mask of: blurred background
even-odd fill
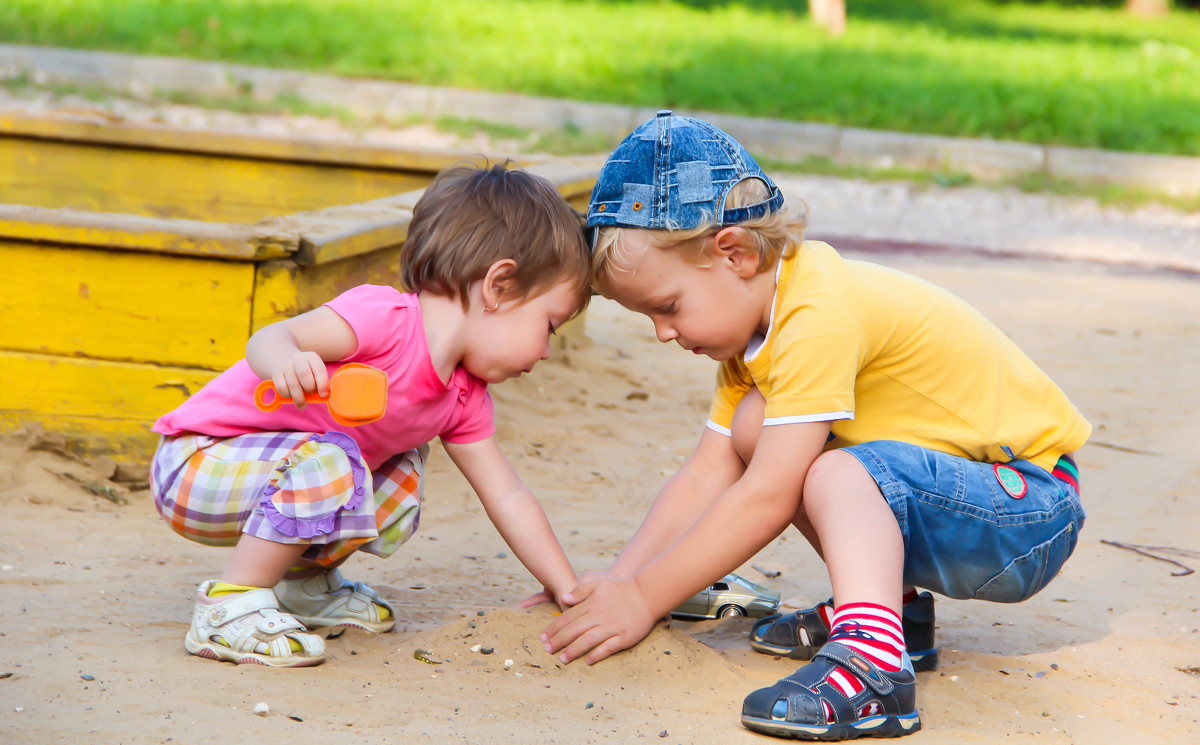
[[[137,0],[8,0],[0,5],[0,42],[118,51],[213,60],[454,87],[656,107],[672,107],[891,130],[1200,156],[1200,0],[1136,0],[1101,2],[1015,2],[975,0],[738,0]]]

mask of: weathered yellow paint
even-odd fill
[[[486,157],[457,150],[442,150],[434,148],[406,149],[393,146],[341,141],[297,135],[259,134],[247,131],[226,131],[183,128],[149,123],[130,123],[114,117],[78,115],[37,116],[9,110],[0,114],[0,138],[17,138],[93,144],[109,148],[111,152],[121,153],[123,148],[215,154],[224,158],[244,158],[293,162],[334,164],[343,167],[402,170],[425,174],[429,177],[450,166],[465,162],[501,162],[508,158],[521,165],[531,165],[543,161],[541,157],[492,155]]]
[[[0,295],[0,318],[4,318],[0,349],[101,359],[145,362],[220,370],[241,358],[249,332],[249,308],[254,287],[254,264],[136,252],[46,246],[0,241],[0,267],[4,267],[4,290]]]
[[[251,223],[270,217],[366,201],[422,187],[431,180],[432,174],[382,169],[288,162],[153,150],[123,150],[117,155],[112,149],[99,145],[16,138],[0,138],[0,203],[206,221]]]
[[[199,131],[75,118],[35,118],[0,112],[0,272],[6,281],[0,297],[0,432],[35,422],[76,437],[83,448],[145,460],[154,450],[150,424],[244,354],[245,341],[255,329],[311,309],[359,283],[398,284],[400,252],[420,190],[444,167],[475,158],[460,152],[437,153],[296,138]],[[526,160],[530,170],[547,177],[576,208],[585,202],[599,164],[583,159]],[[559,339],[582,332],[581,318],[562,330]]]
[[[85,445],[142,461],[152,453],[157,436],[149,431],[154,420],[177,406],[216,375],[212,372],[140,364],[80,359],[0,351],[0,429],[11,430],[35,420],[46,428],[79,438]]]
[[[300,240],[298,232],[289,233],[285,230],[263,230],[252,225],[204,222],[174,219],[161,219],[111,213],[97,213],[66,209],[52,209],[0,204],[0,237],[22,240],[174,254],[210,256],[244,260],[274,258],[292,255],[297,250]]]
[[[363,284],[399,285],[399,260],[401,247],[397,245],[377,250],[339,261],[313,266],[301,266],[289,260],[268,261],[258,263],[252,315],[252,327],[255,331],[263,326],[315,308],[351,288]]]

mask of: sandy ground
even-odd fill
[[[189,544],[162,525],[135,469],[113,473],[113,463],[68,458],[53,436],[28,433],[0,437],[0,745],[226,741],[352,743],[435,741],[451,743],[770,742],[740,727],[738,716],[743,695],[793,671],[794,664],[749,651],[746,619],[661,624],[640,646],[595,666],[557,664],[536,642],[550,609],[517,610],[514,605],[537,588],[485,518],[468,486],[435,447],[421,532],[389,560],[355,556],[344,569],[398,603],[397,632],[380,636],[351,632],[330,642],[328,663],[308,670],[277,670],[217,663],[188,656],[182,644],[196,583],[220,574],[228,552]],[[1107,540],[1191,551],[1168,556],[1200,569],[1200,386],[1200,280],[1191,275],[1073,261],[990,258],[954,251],[939,254],[865,256],[940,283],[985,311],[1061,384],[1097,427],[1091,443],[1079,455],[1088,520],[1079,547],[1061,576],[1033,600],[1013,606],[938,599],[939,671],[920,675],[919,704],[925,729],[912,742],[1183,743],[1200,742],[1200,574],[1101,543]],[[604,568],[632,534],[659,486],[694,446],[706,414],[716,364],[655,342],[648,322],[600,299],[588,311],[587,336],[525,378],[494,388],[501,443],[543,503],[577,569]],[[1155,209],[1116,213],[1081,200],[797,177],[785,185],[810,199],[816,232],[929,241],[1092,260],[1117,252],[1121,261],[1192,268],[1200,257],[1197,217]],[[779,589],[793,608],[821,600],[830,594],[824,567],[796,532],[789,532],[741,569],[744,575]],[[107,109],[192,126],[253,126],[260,130],[336,134],[337,125],[304,118],[241,117],[168,107],[146,111],[117,101]],[[379,136],[407,144],[464,145],[427,129]],[[431,650],[443,664],[431,666],[412,657],[416,648]],[[81,484],[128,498],[117,505]],[[489,656],[469,651],[476,643],[495,648]],[[782,573],[768,580],[749,564]],[[271,708],[264,718],[251,713],[261,701]]]
[[[308,670],[277,670],[217,663],[188,656],[182,646],[194,584],[219,574],[228,553],[179,540],[158,520],[147,492],[120,487],[131,503],[115,504],[52,472],[70,472],[93,484],[110,464],[77,463],[55,453],[52,438],[9,436],[0,441],[0,501],[6,517],[0,536],[0,741],[5,743],[225,741],[350,743],[411,741],[541,743],[629,742],[645,737],[673,743],[766,742],[737,722],[742,696],[790,672],[793,664],[748,650],[745,619],[661,625],[638,647],[593,667],[560,665],[536,643],[549,609],[514,609],[536,587],[493,530],[463,480],[435,449],[421,532],[391,560],[356,556],[345,568],[398,602],[401,622],[396,632],[377,637],[353,632],[330,642],[328,663]],[[1200,576],[1171,576],[1180,568],[1102,544],[1101,539],[1199,550],[1200,513],[1195,486],[1200,479],[1200,392],[1194,383],[1200,360],[1197,280],[1072,263],[957,257],[870,256],[935,281],[978,305],[1054,376],[1095,423],[1094,440],[1079,455],[1089,519],[1079,547],[1061,576],[1036,598],[1015,606],[938,599],[940,671],[920,675],[921,742],[967,743],[1036,737],[1050,743],[1195,743],[1200,729]],[[656,343],[648,322],[602,300],[588,314],[588,336],[525,378],[495,388],[500,435],[518,469],[542,499],[567,551],[580,568],[604,567],[635,528],[659,485],[691,449],[704,418],[715,364]],[[797,533],[788,533],[751,562],[783,573],[768,581],[747,564],[742,573],[778,588],[793,605],[823,599],[829,592],[823,566]],[[415,648],[431,649],[444,664],[434,666],[413,659]],[[490,657],[469,651],[475,643],[495,648]],[[251,713],[260,701],[272,709],[266,718]]]

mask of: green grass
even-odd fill
[[[1200,12],[1175,11],[1168,19],[1137,19],[1110,8],[976,0],[851,0],[848,32],[834,39],[808,21],[801,0],[436,0],[5,0],[0,6],[0,41],[202,58],[445,85],[659,107],[665,106],[897,130],[1146,151],[1200,155]]]

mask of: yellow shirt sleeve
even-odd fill
[[[717,375],[717,383],[709,414],[709,426],[726,434],[730,434],[734,412],[746,393],[754,384],[749,372],[739,357],[721,363]]]
[[[806,304],[795,307],[782,306],[776,321],[777,328],[770,339],[770,365],[767,377],[765,424],[776,423],[852,418],[855,407],[855,383],[867,346],[862,331],[853,320],[837,310],[821,304]]]

